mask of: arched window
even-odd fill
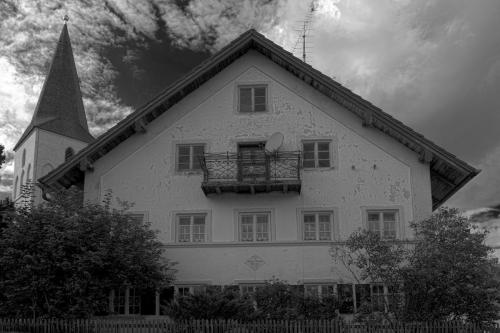
[[[22,158],[22,167],[24,167],[26,158],[26,149],[23,149]]]
[[[47,174],[51,171],[53,170],[53,166],[49,163],[46,164],[42,167],[41,176],[45,176]]]
[[[25,175],[24,171],[24,169],[21,174],[20,182],[20,186],[24,185],[24,173]]]
[[[18,177],[17,175],[15,181],[14,186],[13,197],[14,201],[17,197],[18,183]]]
[[[70,147],[68,147],[65,152],[65,161],[66,161],[71,158],[74,154],[74,150]]]
[[[32,180],[33,180],[31,174],[31,164],[28,164],[28,166],[26,176],[26,182],[28,182]]]

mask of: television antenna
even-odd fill
[[[300,29],[295,31],[300,33],[297,39],[293,48],[292,53],[295,53],[299,46],[299,42],[301,42],[302,56],[302,60],[306,63],[307,49],[311,46],[307,44],[307,40],[311,37],[310,33],[312,24],[314,11],[315,11],[317,6],[316,3],[317,0],[312,0],[308,7],[308,11],[303,21],[300,21],[301,25]]]

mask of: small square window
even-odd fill
[[[303,153],[302,157],[303,161],[303,168],[329,168],[331,165],[331,154],[330,150],[331,142],[329,141],[304,141],[303,144]]]
[[[367,224],[368,230],[377,234],[383,239],[395,239],[397,236],[398,214],[398,210],[370,210],[366,212],[367,216]]]
[[[176,171],[197,171],[201,170],[201,166],[200,159],[203,158],[205,150],[205,144],[177,144],[176,167]]]
[[[238,86],[238,108],[239,112],[249,113],[250,112],[263,112],[267,111],[267,85],[257,85],[255,86]]]
[[[207,242],[207,235],[206,214],[178,214],[177,217],[177,241],[185,243],[194,242]]]
[[[303,226],[302,224],[303,232],[303,240],[310,241],[319,240],[324,241],[328,241],[333,239],[333,212],[329,211],[327,212],[307,212],[303,213]]]

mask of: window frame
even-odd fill
[[[379,235],[381,240],[388,241],[401,239],[402,235],[404,235],[403,210],[402,206],[390,206],[386,207],[362,207],[363,221],[363,225],[366,230],[370,230],[369,227],[370,222],[368,217],[370,213],[375,213],[379,214],[379,217],[382,216],[381,220],[379,219]],[[384,224],[383,213],[395,213],[395,220],[394,224],[395,230],[395,237],[384,237]]]
[[[268,83],[254,82],[256,83],[244,83],[236,85],[236,99],[235,97],[236,105],[236,109],[237,113],[242,114],[256,114],[268,112],[270,111],[269,104],[269,93],[270,91]],[[251,88],[251,95],[252,111],[241,111],[241,88]],[[255,111],[255,88],[265,88],[265,110],[259,111]]]
[[[125,214],[133,219],[142,217],[142,223],[146,223],[149,222],[149,215],[148,211],[127,211]]]
[[[207,284],[203,283],[195,284],[196,283],[190,284],[184,284],[180,283],[182,284],[175,284],[174,287],[174,295],[178,297],[181,296],[194,295],[198,294],[202,294],[206,292]],[[180,291],[182,289],[187,291],[186,295],[184,292],[181,295]]]
[[[275,240],[275,228],[274,209],[268,209],[239,209],[235,210],[235,241],[246,244],[253,244],[266,243],[271,242]],[[253,241],[243,241],[241,237],[241,233],[242,229],[241,225],[241,221],[240,217],[243,215],[253,215]],[[266,214],[268,217],[268,234],[269,232],[268,240],[264,241],[260,241],[256,240],[257,232],[257,220],[255,216],[260,214]]]
[[[306,242],[325,241],[335,241],[335,233],[334,229],[335,225],[335,218],[333,210],[302,210],[301,213],[301,222],[300,220],[301,226],[301,240]],[[330,218],[329,224],[330,226],[330,239],[321,239],[320,221],[319,216],[322,215],[329,214]],[[314,229],[315,235],[315,239],[306,239],[306,233],[305,222],[304,220],[306,215],[314,215],[315,219],[314,218],[315,231]]]
[[[296,216],[297,220],[297,239],[303,243],[326,242],[334,242],[340,240],[339,219],[338,212],[338,207],[308,207],[304,208],[297,208]],[[304,219],[304,215],[311,214],[315,214],[315,216],[319,216],[319,214],[323,213],[330,213],[330,235],[331,235],[329,240],[319,240],[319,220],[315,217],[316,233],[316,239],[312,240],[306,240],[305,237]]]
[[[325,297],[336,297],[337,295],[337,284],[332,282],[306,282],[303,284],[304,290],[304,296],[315,297],[319,297],[317,298],[321,299]],[[313,295],[308,291],[308,287],[314,287],[316,290],[315,294]],[[324,287],[328,288],[332,287],[332,291],[333,292],[324,294]]]
[[[193,169],[194,153],[194,146],[203,146],[203,153],[207,153],[207,147],[208,145],[204,142],[194,141],[192,142],[177,142],[174,144],[175,156],[175,173],[195,173],[197,174],[202,173],[202,169],[201,164],[199,169]],[[189,147],[189,169],[179,169],[179,157],[180,159],[179,148],[183,146]]]
[[[259,289],[257,288],[261,288],[265,287],[265,282],[239,282],[238,284],[240,295],[243,296],[247,295],[251,296]],[[252,290],[251,292],[243,290],[245,289],[243,288],[251,288]]]
[[[110,309],[113,314],[121,316],[128,315],[141,315],[142,294],[139,289],[129,286],[122,286],[116,289],[112,289],[110,292]],[[119,312],[123,309],[123,313]],[[130,310],[135,309],[132,311]]]
[[[171,214],[171,241],[174,243],[179,244],[194,245],[198,244],[202,245],[208,243],[212,241],[212,229],[211,214],[211,210],[180,210],[176,211],[172,211]],[[193,242],[192,228],[192,224],[194,221],[194,216],[199,216],[202,215],[205,217],[205,237],[204,241],[198,242]],[[191,216],[190,223],[190,242],[180,242],[179,239],[180,234],[179,217],[183,216]]]
[[[319,170],[317,169],[323,170],[334,169],[333,148],[333,140],[330,138],[308,138],[301,140],[301,164],[302,169],[307,170]],[[319,166],[319,156],[318,143],[328,143],[329,163],[329,166]],[[314,152],[313,150],[314,157],[314,166],[305,166],[304,163],[305,159],[304,156],[305,150],[303,145],[309,143],[314,143]]]

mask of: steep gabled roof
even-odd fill
[[[94,140],[93,136],[89,133],[87,123],[84,107],[80,90],[79,81],[73,56],[71,44],[66,24],[64,24],[51,65],[40,94],[31,122],[14,148],[15,151],[29,135],[34,128],[39,128],[89,143]]]
[[[92,169],[92,163],[134,134],[143,130],[145,126],[182,99],[250,50],[256,50],[298,78],[302,80],[360,117],[364,126],[375,128],[387,134],[418,154],[420,161],[430,164],[433,210],[439,206],[477,174],[479,171],[435,144],[332,79],[297,58],[253,29],[246,32],[221,50],[195,68],[185,76],[170,86],[146,104],[125,118],[91,144],[79,152],[74,158],[63,164],[39,180],[43,186],[54,188],[82,183],[85,170]]]

